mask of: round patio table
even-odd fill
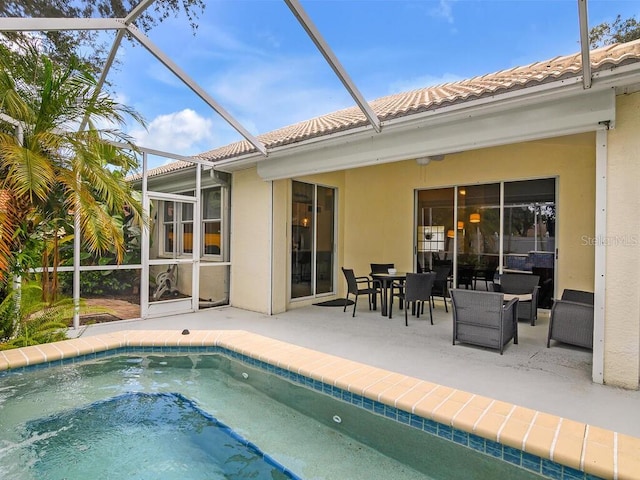
[[[396,272],[395,274],[383,273],[371,273],[370,277],[374,280],[380,281],[382,288],[382,297],[381,312],[382,316],[387,316],[387,312],[390,301],[390,286],[393,281],[397,281],[403,284],[406,279],[407,272]]]

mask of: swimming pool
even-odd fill
[[[403,453],[412,450],[400,448],[414,433],[423,438],[424,433],[440,438],[548,478],[563,480],[604,478],[637,479],[640,462],[635,452],[640,451],[640,439],[600,428],[400,374],[241,330],[206,330],[192,331],[186,336],[179,330],[127,330],[0,352],[0,385],[3,381],[2,371],[22,372],[119,354],[182,353],[220,353],[262,371],[267,371],[291,384],[304,387],[305,391],[314,390],[341,400],[341,405],[375,413],[374,419],[391,419],[394,423],[412,427],[412,435],[400,435],[397,448]],[[322,460],[323,450],[312,451],[312,457]],[[283,422],[274,422],[275,430],[289,423],[288,418]],[[326,463],[330,465],[340,454],[326,457]],[[339,429],[359,422],[343,422]],[[386,425],[374,431],[387,433]],[[258,433],[269,432],[258,427]],[[383,445],[395,445],[391,440]]]
[[[391,479],[517,478],[539,478],[525,471],[481,455],[331,396],[325,395],[217,354],[157,355],[126,354],[78,363],[5,375],[0,384],[0,469],[4,479],[85,478],[112,478],[116,468],[119,478],[162,479],[236,478]],[[257,458],[237,461],[247,451],[229,445],[233,439],[247,439]],[[211,431],[211,418],[232,430],[231,436]],[[229,450],[223,461],[217,461],[215,443]],[[267,453],[267,462],[262,462],[263,451]]]

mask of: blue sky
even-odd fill
[[[370,100],[397,92],[467,78],[580,51],[577,0],[300,0],[303,6],[366,99]],[[253,134],[258,134],[353,105],[353,101],[283,1],[279,0],[208,0],[194,36],[186,17],[171,18],[147,34],[153,42]],[[136,108],[148,122],[148,132],[130,125],[129,132],[141,145],[184,155],[195,154],[236,141],[242,138],[206,104],[142,47],[124,43],[119,53],[120,67],[108,77],[120,101]],[[617,14],[640,17],[640,1],[588,0],[589,26],[614,20]],[[163,160],[154,160],[154,167]]]

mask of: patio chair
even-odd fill
[[[473,286],[474,290],[477,290],[477,280],[484,280],[485,284],[485,290],[490,292],[489,282],[493,283],[496,271],[498,267],[498,262],[495,260],[493,260],[488,262],[485,266],[474,271]]]
[[[457,269],[457,286],[459,289],[463,285],[466,289],[473,288],[473,281],[475,269],[473,265],[459,265]]]
[[[392,283],[392,292],[389,310],[389,318],[392,318],[393,300],[394,296],[399,297],[401,301],[404,301],[405,321],[405,326],[408,326],[408,311],[411,305],[416,313],[416,317],[419,318],[420,314],[424,312],[424,303],[426,302],[429,306],[429,311],[431,324],[433,325],[431,298],[432,289],[436,275],[435,271],[427,273],[407,273],[404,284],[396,283]],[[398,292],[394,292],[397,288]]]
[[[369,310],[376,310],[376,296],[381,294],[381,290],[379,282],[370,279],[369,277],[363,276],[356,277],[354,273],[353,269],[346,269],[342,267],[343,272],[347,283],[347,293],[345,297],[343,311],[345,311],[348,305],[349,293],[355,296],[352,316],[355,317],[358,297],[360,295],[367,295],[369,304]]]
[[[449,295],[449,279],[452,269],[452,265],[448,264],[434,265],[433,270],[436,274],[432,290],[432,295],[431,302],[434,309],[435,305],[434,297],[437,296],[442,297],[446,312],[448,313],[447,298]]]
[[[453,312],[453,346],[458,341],[464,343],[498,349],[502,356],[504,348],[513,338],[514,345],[518,343],[517,324],[517,313],[518,299],[514,298],[505,304],[503,293],[458,289],[450,289]]]
[[[594,307],[594,293],[576,290],[565,289],[560,300],[554,302],[551,310],[547,343],[547,348],[549,348],[551,339],[564,343],[591,349],[593,349]]]
[[[526,273],[503,273],[500,277],[500,284],[494,286],[495,290],[501,292],[505,295],[505,300],[509,300],[513,298],[518,298],[518,319],[527,319],[533,327],[537,319],[537,313],[539,286],[540,276]]]

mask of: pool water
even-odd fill
[[[220,479],[237,480],[251,478],[266,478],[277,480],[297,478],[273,462],[258,449],[237,435],[225,425],[200,410],[189,400],[178,394],[129,393],[52,416],[27,422],[23,438],[32,440],[26,453],[34,476],[38,478],[76,478],[80,479],[133,478],[140,480]]]
[[[300,478],[308,480],[338,479],[361,480],[450,480],[462,478],[475,479],[540,479],[536,475],[400,423],[217,354],[127,354],[78,363],[0,375],[0,472],[3,480],[19,480],[128,478],[151,479],[250,478],[263,479]],[[230,453],[220,458],[220,451]]]

